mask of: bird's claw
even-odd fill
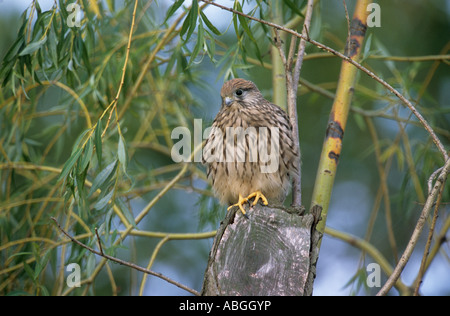
[[[235,206],[238,206],[240,209],[243,215],[247,218],[248,218],[248,215],[247,215],[245,210],[243,206],[244,203],[248,202],[248,198],[243,198],[241,194],[239,194],[239,199],[237,203],[232,205],[227,208],[227,210],[229,210]]]
[[[254,202],[250,205],[252,206],[256,205],[258,203],[259,199],[262,199],[264,205],[268,205],[268,201],[266,197],[263,195],[261,191],[255,191],[249,195],[245,198],[244,199],[240,193],[239,195],[239,199],[237,203],[232,205],[227,208],[227,210],[229,210],[235,206],[239,207],[243,215],[248,219],[248,216],[243,206],[244,203],[249,202],[250,198],[254,198]]]
[[[255,198],[253,203],[252,204],[253,206],[257,204],[260,198],[261,200],[262,198],[264,206],[265,205],[268,205],[268,201],[266,197],[263,195],[261,191],[257,191],[252,193],[247,197],[247,201],[248,200],[254,197]]]

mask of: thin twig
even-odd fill
[[[431,224],[430,229],[425,247],[423,256],[421,262],[420,268],[418,274],[414,283],[416,284],[414,291],[414,296],[418,296],[420,287],[423,277],[426,271],[426,265],[431,245],[438,215],[438,213],[445,185],[442,185],[438,195],[437,200],[435,204],[433,218]]]
[[[447,217],[447,218],[444,222],[439,233],[437,234],[435,239],[436,241],[429,253],[426,264],[425,269],[426,271],[438,253],[440,248],[444,244],[449,240],[446,236],[450,228],[450,217]],[[417,284],[417,278],[413,284]]]
[[[167,242],[170,238],[169,235],[167,235],[159,241],[154,250],[151,256],[147,269],[150,269],[152,266],[155,260],[157,255],[163,244]],[[139,296],[142,296],[143,294],[147,278],[147,276],[145,273],[142,279],[139,291]]]
[[[345,12],[345,14],[347,22],[348,33],[348,37],[347,38],[349,42],[351,39],[351,23],[350,21],[347,7],[346,2],[347,1],[343,0],[343,4]]]
[[[108,128],[113,112],[115,112],[117,105],[122,89],[124,85],[126,71],[130,52],[132,37],[134,32],[135,24],[135,20],[138,3],[138,0],[136,0],[135,3],[132,15],[132,19],[131,24],[128,40],[124,63],[122,69],[122,74],[121,79],[118,90],[114,99],[107,108],[102,114],[99,120],[103,117],[111,106],[113,106],[110,112],[106,125],[102,134],[102,138],[104,136]]]
[[[298,145],[299,156],[301,157],[301,153],[299,139],[297,104],[297,97],[298,85],[307,41],[303,37],[300,41],[297,52],[297,57],[294,68],[288,76],[288,69],[286,69],[286,76],[288,80],[288,110],[291,123],[293,127],[294,140]],[[300,160],[297,166],[298,170],[298,178],[294,178],[292,184],[293,206],[301,206],[302,202],[301,187],[301,164]],[[312,0],[308,0],[306,13],[303,27],[302,36],[307,39],[309,39],[308,30],[310,26],[314,1]],[[292,46],[295,45],[295,41],[292,41]],[[291,68],[291,65],[286,65],[290,68]]]
[[[99,236],[97,227],[95,227],[95,231],[97,238],[100,251],[100,252],[102,256],[104,255],[101,243],[101,240]]]
[[[389,278],[384,285],[376,295],[379,296],[386,295],[398,279],[410,257],[420,236],[426,221],[429,215],[434,202],[436,197],[440,191],[441,186],[445,185],[445,183],[447,176],[450,172],[450,159],[447,159],[444,166],[439,175],[431,191],[428,195],[424,206],[419,219],[417,223],[415,228],[406,248],[393,272]]]
[[[429,178],[428,183],[428,194],[430,194],[432,190],[432,183],[437,174],[444,168],[442,167],[439,168],[433,172]]]
[[[282,40],[277,29],[274,29],[275,35],[275,45],[279,51],[279,54],[284,65],[288,64],[287,63],[286,55],[285,54],[282,47]]]
[[[74,238],[63,229],[54,217],[50,217],[55,223],[60,231],[66,236],[74,243],[86,249],[91,252],[104,258],[120,264],[151,275],[155,276],[164,280],[199,297],[200,293],[163,275],[160,273],[156,272],[146,269],[134,264],[114,257],[104,254],[103,251],[100,252],[82,243]]]
[[[293,131],[293,142],[299,145],[298,149],[299,157],[301,157],[298,128],[297,99],[297,95],[300,72],[303,62],[303,58],[305,50],[306,41],[302,38],[296,51],[296,36],[292,36],[287,59],[282,47],[282,43],[277,28],[274,28],[276,39],[275,43],[278,50],[285,69],[286,84],[287,90],[287,95],[288,115]],[[298,171],[297,177],[294,177],[292,183],[292,206],[301,206],[302,202],[301,193],[301,165],[300,160],[297,167]],[[303,36],[309,39],[308,30],[311,21],[312,11],[314,0],[309,0],[308,3],[303,28]],[[294,66],[294,57],[297,50],[297,58]]]
[[[443,156],[445,162],[448,159],[448,155],[443,145],[429,124],[411,102],[389,84],[371,71],[351,58],[321,43],[309,38],[309,36],[305,36],[295,31],[268,21],[263,20],[246,14],[208,0],[200,0],[202,1],[233,13],[283,31],[305,40],[318,47],[333,54],[338,57],[345,60],[368,75],[370,77],[378,82],[395,95],[409,108],[418,119],[430,135],[433,141]]]
[[[296,45],[297,37],[293,36],[291,38],[291,43],[290,45],[288,58],[286,62],[284,63],[286,68],[287,66],[289,69],[287,70],[292,71],[292,69],[291,68],[294,63],[294,59],[296,50]]]

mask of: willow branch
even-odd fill
[[[300,147],[298,125],[297,100],[297,94],[301,69],[302,67],[304,54],[307,41],[302,38],[299,44],[295,66],[292,72],[286,69],[286,77],[288,80],[287,90],[288,98],[288,112],[293,131],[294,142],[298,145],[298,149],[299,157],[301,157],[301,152]],[[292,184],[292,193],[293,197],[292,206],[302,206],[301,185],[301,165],[300,160],[297,166],[298,170],[298,178],[294,177]],[[314,0],[308,0],[306,13],[303,27],[302,36],[309,38],[308,31],[310,27],[313,8]],[[289,60],[290,64],[293,60],[290,53]],[[291,64],[286,66],[291,67]],[[293,41],[291,46],[294,45]]]
[[[436,203],[435,202],[434,212],[429,232],[422,259],[419,271],[417,276],[414,282],[415,285],[414,296],[419,296],[419,289],[422,283],[422,280],[427,268],[427,258],[428,258],[431,245],[438,215],[440,204],[442,199],[442,195],[444,190],[445,185],[442,185],[439,192]]]
[[[160,273],[149,270],[141,267],[135,264],[104,254],[102,250],[100,252],[82,243],[73,237],[64,230],[53,216],[51,218],[55,223],[60,231],[66,236],[74,243],[84,248],[93,253],[106,259],[134,269],[157,277],[166,281],[197,296],[200,296],[200,293],[190,288],[167,277]],[[100,245],[100,239],[99,242]]]
[[[113,112],[117,112],[115,111],[125,80],[125,76],[129,57],[131,45],[132,38],[134,30],[136,13],[138,4],[138,0],[136,0],[134,6],[132,16],[132,20],[129,35],[127,47],[125,57],[124,63],[122,69],[122,74],[121,79],[118,90],[114,99],[103,113],[99,120],[103,117],[111,106],[112,106],[106,125],[102,134],[102,138],[104,136],[108,128]],[[118,123],[118,118],[117,121]]]
[[[293,142],[299,145],[298,150],[299,157],[301,157],[299,139],[297,105],[297,94],[301,69],[306,45],[306,41],[302,38],[299,44],[297,51],[297,58],[294,66],[294,57],[296,50],[296,36],[292,36],[287,59],[282,46],[282,40],[278,33],[278,30],[275,28],[276,39],[275,44],[278,49],[281,60],[284,65],[285,71],[287,95],[287,105],[289,118],[293,132]],[[301,193],[301,165],[300,160],[297,166],[298,172],[297,177],[294,177],[292,184],[292,206],[301,206],[302,202]],[[308,34],[308,30],[310,26],[314,0],[308,0],[302,35],[309,38]]]

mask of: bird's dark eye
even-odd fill
[[[237,96],[241,96],[243,94],[243,90],[241,89],[237,89],[235,92],[235,93]]]

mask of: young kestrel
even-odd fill
[[[211,179],[214,192],[222,204],[230,205],[228,209],[237,205],[246,217],[243,205],[254,198],[252,205],[256,205],[260,198],[266,206],[269,203],[282,203],[286,198],[290,185],[290,178],[298,175],[298,144],[293,141],[292,128],[286,113],[278,106],[266,100],[253,82],[242,79],[233,79],[224,83],[221,92],[222,103],[221,108],[213,123],[211,132],[203,150],[203,161],[207,167],[207,177]]]

